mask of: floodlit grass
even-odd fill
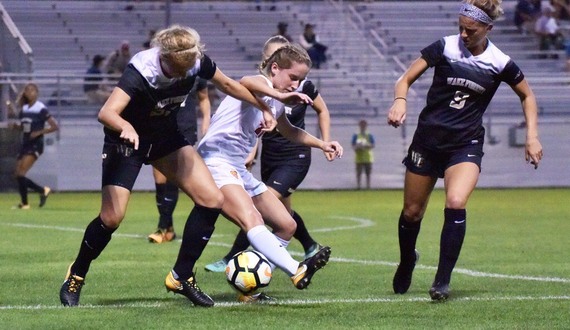
[[[137,192],[133,194],[125,220],[104,252],[92,265],[83,289],[80,308],[64,308],[60,306],[58,292],[68,266],[76,256],[85,227],[97,214],[100,202],[99,193],[56,193],[51,195],[44,209],[11,210],[18,202],[17,194],[2,194],[0,200],[0,229],[4,236],[0,243],[0,329],[127,329],[222,328],[241,329],[264,328],[300,329],[398,328],[567,329],[570,323],[570,268],[568,248],[570,227],[570,189],[528,189],[506,190],[477,189],[472,196],[468,208],[467,236],[452,282],[451,299],[444,303],[432,303],[427,293],[434,276],[437,263],[443,210],[443,192],[435,190],[417,243],[421,256],[410,291],[404,295],[394,295],[390,288],[398,256],[396,223],[401,209],[402,192],[398,190],[365,191],[299,191],[293,196],[295,208],[304,218],[313,236],[321,243],[331,245],[333,252],[329,264],[315,276],[310,287],[304,291],[296,291],[285,274],[278,270],[266,292],[279,300],[274,305],[239,305],[223,274],[207,273],[203,266],[224,256],[238,229],[222,217],[218,220],[215,234],[197,265],[197,277],[201,288],[213,297],[217,305],[210,309],[193,307],[184,297],[165,293],[163,282],[178,253],[179,242],[157,245],[149,244],[145,238],[156,227],[157,215],[153,193]],[[182,196],[175,213],[175,228],[180,235],[192,203]],[[294,240],[288,249],[299,260],[303,254],[300,244]],[[30,194],[30,202],[37,205],[36,195]]]

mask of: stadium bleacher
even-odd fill
[[[208,53],[226,74],[234,78],[254,73],[263,42],[276,31],[277,21],[289,22],[289,33],[296,39],[305,23],[316,23],[319,36],[329,47],[330,60],[322,69],[311,71],[310,78],[317,84],[331,111],[334,136],[346,146],[344,160],[328,164],[317,151],[314,157],[314,164],[303,188],[350,188],[354,182],[349,140],[359,118],[367,118],[381,145],[373,187],[401,187],[403,170],[400,163],[410,139],[415,120],[425,101],[425,94],[431,82],[431,74],[427,73],[415,83],[408,97],[409,113],[407,128],[396,130],[386,128],[385,114],[392,102],[394,82],[423,47],[443,36],[457,32],[457,1],[389,1],[365,2],[328,0],[324,1],[280,1],[275,3],[276,10],[258,9],[253,1],[176,1],[171,4],[170,22],[193,26],[200,32]],[[99,177],[61,175],[72,167],[98,174],[101,131],[95,119],[99,107],[86,104],[82,90],[82,76],[96,53],[106,55],[125,39],[130,40],[132,52],[138,50],[146,39],[148,30],[162,28],[166,21],[164,1],[65,1],[3,0],[3,4],[34,51],[34,74],[41,77],[43,98],[47,100],[53,91],[58,90],[74,105],[50,107],[64,126],[58,143],[50,145],[40,162],[51,162],[52,173],[36,173],[54,181],[54,188],[62,190],[98,190]],[[497,23],[489,38],[516,61],[526,74],[537,96],[546,128],[543,132],[545,146],[555,146],[558,152],[549,154],[553,161],[545,163],[547,174],[537,179],[533,176],[520,177],[515,173],[526,170],[521,149],[509,145],[509,128],[523,120],[519,100],[503,83],[489,109],[491,115],[486,124],[490,137],[496,136],[497,143],[488,145],[482,186],[496,186],[570,185],[555,174],[564,172],[562,155],[568,154],[568,136],[559,133],[567,121],[570,80],[564,68],[566,56],[558,52],[559,58],[539,58],[535,39],[514,33],[510,19],[514,1],[504,1],[506,12],[505,19]],[[141,177],[136,189],[152,189],[153,183],[150,175]],[[316,126],[314,113],[308,112],[308,130],[314,133]],[[336,174],[334,182],[323,177],[320,168],[326,168]],[[504,168],[512,169],[512,174],[505,175]],[[86,156],[78,159],[78,152]]]

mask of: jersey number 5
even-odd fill
[[[465,103],[467,99],[470,95],[466,93],[460,91],[456,91],[456,92],[452,101],[451,101],[449,106],[456,109],[462,109],[465,105]]]

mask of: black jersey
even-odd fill
[[[197,93],[207,88],[207,80],[201,78],[197,78],[185,101],[181,106],[177,116],[177,121],[178,129],[192,145],[196,143],[197,139],[197,112],[198,100]]]
[[[205,54],[188,72],[186,78],[167,78],[162,71],[159,59],[159,48],[153,48],[138,53],[133,57],[120,79],[118,87],[130,96],[131,100],[122,112],[121,117],[129,122],[137,132],[142,143],[152,143],[172,134],[177,131],[177,124],[176,117],[181,104],[185,101],[195,81],[197,76],[208,80],[212,78],[216,70],[216,64]],[[107,142],[117,142],[121,133],[105,128],[105,138]]]
[[[266,133],[262,136],[262,161],[284,162],[297,159],[305,159],[310,161],[311,152],[311,148],[306,146],[294,143],[287,139],[276,130]],[[308,104],[298,104],[293,107],[285,106],[285,112],[291,124],[305,130],[305,115]],[[297,90],[307,95],[314,100],[319,94],[315,85],[310,81],[304,79]]]
[[[482,117],[501,82],[505,82],[513,87],[524,79],[524,75],[516,64],[493,44],[489,40],[486,50],[478,56],[473,56],[465,47],[459,35],[445,37],[425,48],[420,52],[430,67],[434,67],[434,75],[432,84],[428,92],[426,105],[420,114],[417,128],[413,141],[433,150],[452,149],[459,146],[483,143],[485,133],[482,121]]]
[[[22,137],[22,141],[23,145],[31,143],[39,142],[43,141],[43,134],[33,139],[30,138],[30,134],[35,131],[39,131],[44,129],[46,123],[51,116],[46,107],[42,102],[36,101],[34,104],[30,105],[27,104],[23,105],[22,110],[19,115],[19,117],[23,133]]]

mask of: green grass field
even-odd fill
[[[442,225],[443,192],[435,190],[417,243],[421,256],[410,291],[404,295],[392,294],[391,283],[398,256],[396,224],[401,207],[402,192],[398,190],[358,191],[297,192],[294,196],[295,209],[303,215],[312,234],[320,243],[331,245],[333,252],[329,264],[314,277],[310,287],[303,291],[296,290],[284,273],[276,270],[272,283],[264,291],[279,300],[273,305],[240,305],[235,301],[236,295],[225,281],[225,275],[204,272],[203,265],[224,256],[238,229],[222,217],[218,220],[215,234],[197,265],[197,278],[201,288],[214,298],[217,305],[209,309],[193,307],[184,297],[165,293],[163,281],[175,260],[180,244],[176,242],[159,245],[148,244],[146,236],[155,228],[157,217],[153,193],[134,192],[126,218],[102,255],[93,263],[82,292],[80,308],[60,307],[58,292],[68,266],[76,256],[85,227],[98,212],[100,198],[98,193],[58,193],[51,195],[45,208],[25,211],[10,209],[19,202],[16,194],[0,194],[0,227],[3,237],[0,241],[0,329],[129,329],[222,328],[241,329],[264,328],[302,329],[407,328],[548,329],[570,329],[570,266],[568,249],[570,226],[570,189],[528,189],[506,190],[478,189],[472,195],[468,209],[467,234],[463,250],[451,283],[451,299],[444,303],[432,303],[427,293],[433,279],[438,258],[440,229]],[[192,203],[182,196],[175,214],[175,229],[180,233]],[[288,249],[298,260],[302,255],[301,245],[294,240]],[[32,194],[29,198],[34,206],[37,197]]]

